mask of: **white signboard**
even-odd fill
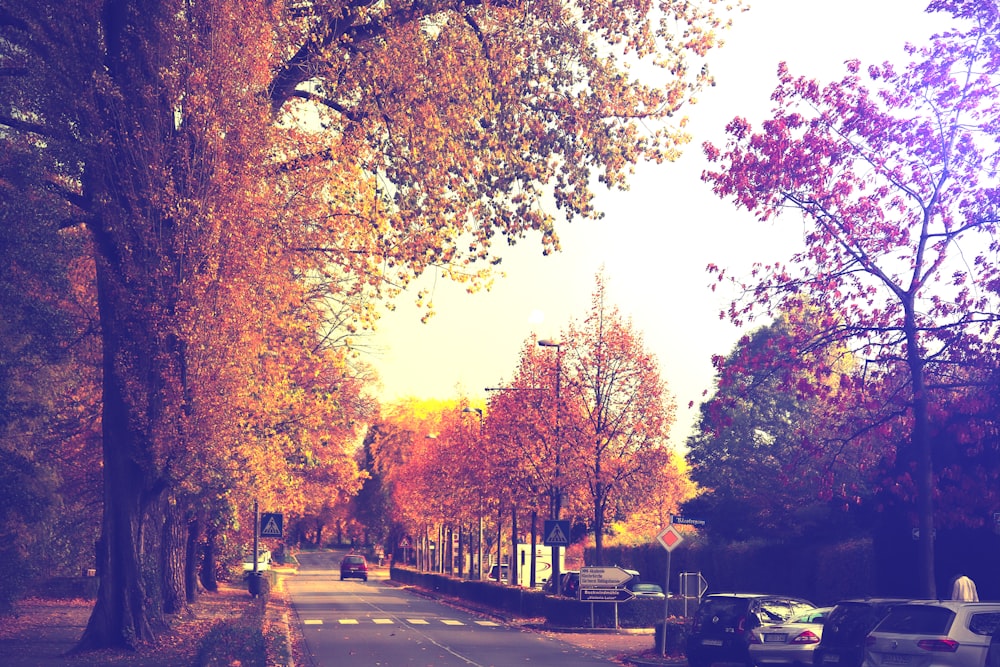
[[[620,586],[629,581],[633,577],[630,573],[623,569],[618,567],[583,567],[580,571],[580,589],[615,588]]]

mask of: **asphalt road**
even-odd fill
[[[386,583],[387,571],[373,568],[367,583],[354,579],[339,581],[339,553],[304,553],[299,555],[299,575],[286,579],[286,585],[314,667],[514,667],[570,664],[574,667],[606,667],[616,663],[564,641],[503,623],[415,595]]]

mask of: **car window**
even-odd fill
[[[729,627],[735,627],[747,610],[748,602],[744,599],[721,597],[723,598],[706,598],[698,609],[698,619],[703,622],[707,619],[718,617],[722,626]]]
[[[798,612],[792,616],[789,622],[814,623],[824,623],[829,614],[829,610],[812,609],[804,612]]]
[[[346,556],[343,561],[348,564],[364,564],[364,558],[360,556]]]
[[[758,610],[759,619],[764,623],[772,623],[784,621],[791,617],[796,610],[793,607],[792,603],[786,600],[779,600],[770,599],[761,601]]]
[[[644,583],[638,583],[632,585],[631,589],[636,592],[654,592],[658,593],[662,592],[662,588],[658,584]]]
[[[1000,612],[984,612],[973,614],[970,619],[969,626],[970,631],[978,635],[993,635],[1000,626]]]
[[[948,635],[955,613],[946,607],[905,605],[894,608],[874,630],[877,632],[904,634]]]

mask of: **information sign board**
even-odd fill
[[[580,589],[615,588],[621,586],[627,582],[632,578],[632,574],[621,568],[612,566],[613,567],[583,567],[580,571]]]
[[[630,590],[622,588],[580,588],[580,600],[586,602],[625,602],[633,599],[635,596]]]

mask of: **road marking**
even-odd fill
[[[370,621],[375,624],[382,625],[394,625],[397,621],[391,618],[374,618],[366,619],[342,618],[335,621],[340,625],[359,625],[363,622]],[[450,626],[463,626],[467,623],[456,619],[434,619],[412,618],[405,621],[412,625],[430,625],[432,620],[436,620],[442,624]],[[500,627],[499,623],[488,620],[475,620],[473,624],[483,627]],[[307,626],[312,625],[320,626],[324,624],[323,619],[303,619],[302,623]]]

